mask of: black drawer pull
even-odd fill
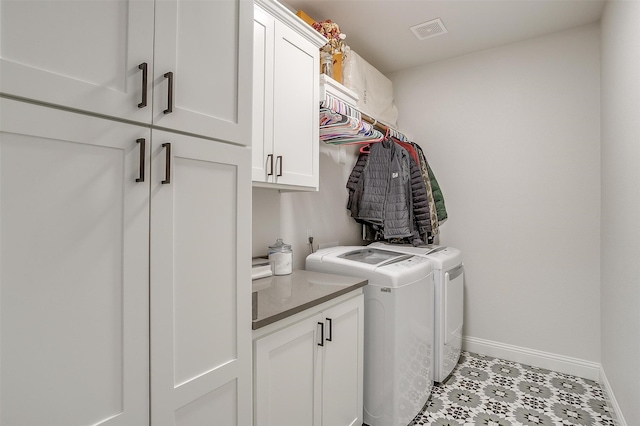
[[[140,149],[139,178],[136,179],[136,182],[144,182],[145,172],[145,163],[146,141],[144,138],[140,138],[135,141],[140,145]]]
[[[170,184],[171,182],[171,143],[163,143],[162,146],[166,150],[165,175],[165,179],[160,183],[165,184]]]
[[[138,104],[138,108],[143,108],[147,106],[147,96],[148,74],[148,66],[146,62],[142,62],[138,67],[142,72],[142,96],[141,103]]]
[[[269,164],[269,171],[267,175],[268,176],[272,176],[273,174],[273,154],[268,154],[267,156],[267,160]]]
[[[163,111],[165,115],[166,114],[172,113],[173,107],[173,72],[168,72],[164,74],[164,77],[168,79],[168,108]]]
[[[318,325],[320,325],[321,331],[320,343],[316,344],[319,346],[324,346],[324,323],[322,322],[318,322]]]

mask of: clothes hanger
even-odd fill
[[[381,138],[367,142],[368,143],[364,146],[360,148],[359,152],[363,154],[368,154],[370,151],[371,144],[374,143],[382,142],[388,139],[389,139],[389,129],[388,127],[386,132]]]

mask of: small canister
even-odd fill
[[[287,275],[292,273],[292,252],[291,245],[285,244],[282,239],[277,239],[276,244],[269,246],[268,255],[269,261],[273,263],[273,271],[274,275]]]
[[[327,76],[333,78],[333,55],[328,52],[321,51],[320,54],[321,69],[321,73],[325,74]]]

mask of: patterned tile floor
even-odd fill
[[[600,426],[613,426],[614,424],[601,387],[597,382],[547,370],[467,352],[463,352],[459,362],[451,375],[444,383],[435,386],[430,400],[425,407],[424,411],[415,418],[411,425],[458,426]]]

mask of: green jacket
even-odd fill
[[[441,224],[448,218],[447,214],[444,197],[441,189],[428,163],[427,164],[427,168],[429,177],[431,184],[432,191],[436,207],[437,216],[439,224]]]

